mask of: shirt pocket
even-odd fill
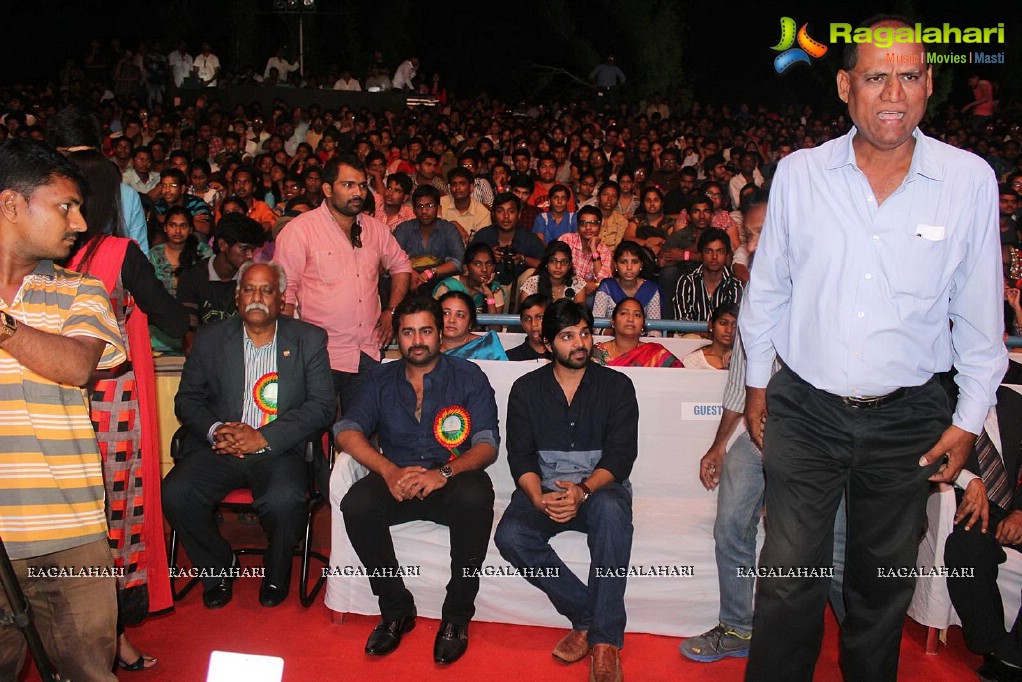
[[[906,295],[922,299],[935,299],[948,283],[948,259],[950,255],[949,240],[931,240],[912,234],[899,239],[896,244],[882,250],[881,261],[892,292],[899,295]]]
[[[340,253],[335,250],[327,251],[315,251],[315,261],[318,278],[324,282],[333,282],[341,279],[343,271]]]

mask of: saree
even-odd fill
[[[682,362],[663,346],[657,343],[648,342],[641,344],[632,350],[622,354],[612,360],[608,360],[609,354],[601,344],[594,346],[591,356],[594,361],[601,365],[623,367],[648,367],[679,368],[683,367]]]
[[[468,359],[492,360],[507,361],[508,359],[496,332],[490,330],[485,334],[473,340],[462,346],[444,352],[448,355]]]
[[[102,281],[109,296],[130,359],[119,376],[97,380],[90,392],[90,413],[102,456],[110,544],[116,566],[123,569],[123,575],[118,577],[118,597],[121,621],[129,625],[138,623],[151,613],[172,607],[161,498],[161,474],[154,370],[147,318],[124,287],[120,274],[129,240],[121,237],[99,236],[101,241],[87,264],[81,262],[89,246],[81,248],[69,264],[70,269],[87,272]]]

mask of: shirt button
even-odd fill
[[[878,235],[873,235],[872,237],[873,241],[880,241],[880,239]]]
[[[855,351],[852,353],[854,357],[858,357],[860,356],[860,352],[859,351]]]
[[[575,447],[575,443],[572,442],[570,445],[571,447]]]
[[[575,422],[570,422],[570,426],[574,427],[575,426]]]
[[[866,273],[865,275],[865,279],[867,280],[871,280],[872,278],[872,277],[871,273]]]
[[[867,196],[866,198],[867,202],[871,203],[874,201],[874,197],[872,196]]]
[[[861,311],[856,315],[860,318],[863,318],[865,315],[865,313]]]

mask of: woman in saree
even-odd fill
[[[591,354],[592,360],[602,365],[625,367],[652,367],[679,368],[683,366],[681,361],[659,343],[640,341],[646,319],[644,308],[636,298],[626,297],[616,305],[611,316],[614,339],[595,344]]]
[[[473,333],[471,329],[476,326],[476,313],[474,303],[469,295],[460,291],[449,291],[438,298],[443,312],[443,327],[441,331],[441,341],[440,350],[446,354],[467,359],[496,360],[508,360],[497,333],[491,330],[482,335]]]

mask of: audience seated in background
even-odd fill
[[[573,260],[576,266],[578,276],[585,281],[585,289],[587,300],[591,300],[602,280],[611,276],[612,268],[612,252],[602,239],[602,214],[597,208],[590,206],[583,206],[577,213],[578,222],[577,231],[561,235],[558,239],[568,244],[571,248]]]
[[[592,360],[600,365],[635,367],[683,367],[682,362],[659,343],[639,341],[645,330],[645,311],[639,300],[626,296],[614,308],[611,316],[613,339],[594,345],[592,353]]]
[[[682,361],[686,368],[695,369],[728,369],[737,327],[738,304],[727,303],[721,305],[715,309],[707,324],[708,329],[711,339],[711,343],[685,356]]]
[[[613,308],[626,297],[636,298],[644,308],[646,320],[661,320],[661,298],[657,284],[642,277],[642,271],[647,265],[647,254],[641,246],[631,241],[623,241],[616,248],[613,255],[614,276],[603,279],[596,291],[594,299],[593,314],[595,318],[606,318],[610,316]],[[659,335],[659,332],[651,332],[650,335]]]
[[[549,297],[539,294],[534,294],[525,298],[521,304],[519,314],[521,326],[526,338],[522,344],[506,351],[510,361],[522,361],[542,359],[552,359],[551,351],[546,345],[542,336],[542,322],[545,311],[550,303]]]
[[[726,303],[739,304],[743,289],[740,281],[735,278],[727,264],[731,254],[730,239],[724,231],[716,228],[706,228],[699,237],[697,245],[702,261],[701,265],[688,275],[684,275],[678,280],[675,301],[675,309],[676,319],[696,321],[709,320],[717,307]]]
[[[502,288],[494,285],[496,262],[493,249],[489,245],[479,242],[474,242],[465,249],[462,274],[449,277],[437,283],[433,291],[433,297],[438,298],[449,291],[460,291],[469,295],[472,299],[477,314],[495,314],[503,312],[505,301]]]
[[[536,274],[527,277],[519,289],[519,303],[531,294],[540,293],[547,296],[554,301],[564,298],[581,303],[585,302],[585,281],[576,275],[570,245],[561,241],[553,241],[547,245],[543,253],[543,257],[536,269]]]
[[[412,262],[411,286],[412,291],[422,286],[423,293],[429,293],[438,282],[461,271],[464,251],[464,241],[457,227],[451,222],[438,218],[440,194],[436,188],[430,185],[418,185],[412,193],[412,203],[416,218],[397,225],[393,232],[394,238]]]
[[[446,354],[468,359],[508,360],[496,332],[491,330],[482,335],[476,334],[471,331],[477,325],[476,310],[472,299],[466,292],[454,290],[439,296],[443,323],[440,350]]]

